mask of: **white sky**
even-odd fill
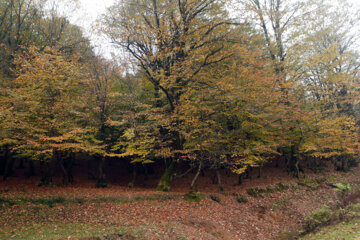
[[[100,39],[94,35],[96,35],[92,30],[91,26],[95,23],[98,17],[105,12],[106,8],[110,7],[116,0],[79,0],[79,7],[78,14],[73,15],[70,20],[74,24],[78,25],[84,28],[85,31],[92,40],[93,38],[93,44],[98,46],[99,51],[103,53],[109,53],[110,44],[103,39]],[[356,6],[360,8],[360,0],[347,0],[352,3]]]

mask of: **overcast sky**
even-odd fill
[[[116,0],[79,0],[79,5],[78,14],[72,15],[71,22],[80,26],[84,28],[85,32],[87,32],[90,38],[94,39],[93,43],[103,49],[102,52],[107,52],[110,50],[105,50],[110,47],[110,44],[103,40],[99,39],[95,40],[96,38],[92,32],[91,27],[98,17],[105,12],[106,8],[111,6]],[[360,8],[360,0],[350,0],[348,1]]]

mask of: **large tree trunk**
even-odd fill
[[[190,188],[190,193],[192,193],[194,189],[194,185],[195,187],[199,176],[201,172],[203,163],[201,159],[198,169],[191,183]],[[197,192],[197,188],[196,186],[196,190]]]
[[[297,147],[296,145],[292,145],[290,148],[290,155],[288,161],[287,167],[287,171],[290,173],[293,173],[296,178],[299,178],[299,158],[298,154]]]
[[[163,191],[168,192],[171,190],[171,183],[173,176],[173,175],[175,171],[176,164],[174,160],[170,163],[170,164],[168,168],[166,169],[164,174],[163,174],[157,187],[158,192],[159,191]]]

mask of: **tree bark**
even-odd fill
[[[197,181],[202,169],[203,161],[201,160],[199,164],[198,170],[197,171],[191,183],[190,188],[190,193],[192,193],[194,189],[194,187],[197,182]],[[197,188],[196,186],[196,190],[197,192]]]
[[[238,177],[238,181],[237,185],[240,186],[243,184],[243,174],[239,174]]]
[[[218,183],[219,189],[220,192],[224,192],[224,189],[222,185],[221,179],[221,175],[219,169],[216,169],[216,174]]]
[[[176,165],[174,159],[169,166],[165,171],[165,172],[162,176],[158,185],[157,188],[158,191],[162,191],[169,192],[171,188],[171,183],[175,169]]]
[[[297,147],[296,145],[292,145],[290,149],[290,155],[289,160],[287,166],[289,174],[291,172],[292,172],[296,178],[299,178],[299,158],[297,154],[298,154]]]

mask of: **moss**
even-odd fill
[[[174,171],[175,165],[175,163],[174,160],[166,170],[162,177],[161,178],[158,185],[156,190],[158,191],[169,192],[171,191],[171,182]]]
[[[199,202],[204,199],[204,195],[200,193],[191,192],[184,195],[184,200],[189,201],[195,202]]]

